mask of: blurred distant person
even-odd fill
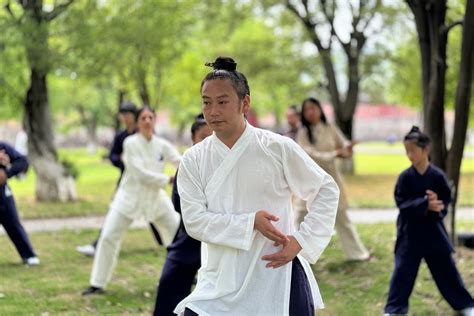
[[[296,105],[292,105],[287,109],[286,116],[288,126],[288,130],[282,135],[289,137],[294,140],[296,141],[296,138],[298,130],[301,124],[300,123],[300,115],[299,113]]]
[[[118,132],[115,136],[108,157],[112,164],[120,170],[120,176],[117,182],[117,188],[121,180],[125,168],[122,160],[123,146],[125,139],[136,132],[136,126],[135,117],[137,110],[137,108],[133,102],[125,102],[119,106],[119,116],[125,126],[124,130]],[[76,247],[77,251],[87,256],[94,256],[96,250],[98,239],[98,237],[93,243]],[[155,226],[150,222],[150,227],[154,236],[154,237],[158,244],[162,245],[162,240]]]
[[[319,101],[313,98],[309,98],[303,101],[301,112],[301,118],[302,126],[299,130],[297,136],[297,141],[308,154],[317,164],[334,178],[340,190],[340,195],[335,227],[342,245],[343,250],[348,260],[355,261],[363,261],[368,260],[372,257],[369,252],[363,244],[358,235],[354,225],[350,220],[347,212],[348,204],[346,190],[340,173],[336,165],[336,158],[348,158],[352,156],[352,151],[353,143],[347,141],[340,130],[334,125],[330,124],[327,120],[321,105]],[[304,204],[300,204],[295,210],[296,222],[298,226],[303,220],[306,215],[306,209]]]
[[[7,179],[27,171],[28,165],[27,158],[5,142],[0,141],[0,223],[4,228],[7,234],[13,243],[24,263],[29,266],[38,265],[40,262],[33,249],[27,234],[22,225],[17,211],[12,191],[7,183]]]
[[[16,150],[21,154],[25,156],[28,156],[28,137],[24,127],[22,127],[22,128],[17,134],[15,140],[15,150]],[[22,172],[16,175],[19,180],[23,180],[26,179],[26,172]]]
[[[97,247],[90,279],[90,286],[81,294],[86,295],[102,293],[110,280],[118,259],[121,242],[126,231],[134,221],[143,218],[149,222],[153,222],[160,230],[163,243],[167,246],[172,242],[180,224],[180,215],[175,211],[172,203],[164,189],[171,181],[170,177],[164,174],[165,163],[172,163],[177,167],[182,157],[173,145],[165,140],[158,137],[154,134],[154,128],[156,121],[156,116],[154,111],[146,106],[137,111],[136,118],[138,133],[127,137],[124,143],[123,162],[125,167],[123,175],[106,217]]]
[[[27,134],[24,129],[23,127],[17,134],[15,140],[15,150],[16,150],[22,155],[27,156],[28,154],[28,138]]]
[[[168,248],[168,252],[165,263],[162,270],[158,286],[154,314],[155,316],[170,315],[174,315],[173,311],[178,303],[191,293],[191,288],[197,272],[201,265],[201,242],[190,237],[187,233],[183,222],[181,220],[178,232],[173,242]],[[191,127],[191,132],[193,145],[197,144],[213,133],[201,114],[195,120]],[[177,177],[175,176],[172,193],[172,200],[174,207],[177,212],[181,213],[181,208],[177,185]]]
[[[385,315],[404,315],[408,313],[409,303],[409,298],[413,289],[421,261],[425,261],[440,292],[452,308],[464,315],[474,316],[474,301],[464,285],[452,256],[454,250],[443,223],[443,218],[447,215],[449,202],[451,204],[451,191],[445,175],[442,170],[431,164],[429,160],[430,138],[417,127],[413,126],[404,139],[405,150],[412,166],[401,173],[397,181],[394,194],[396,204],[399,209],[399,215],[397,221],[397,239],[395,245],[395,264],[390,283],[389,293],[385,307]]]

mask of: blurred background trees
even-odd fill
[[[38,199],[58,199],[62,170],[57,158],[53,134],[82,126],[87,132],[90,148],[96,148],[98,141],[98,129],[102,127],[118,128],[116,113],[119,104],[126,100],[165,111],[181,137],[193,116],[200,111],[199,87],[201,78],[210,70],[203,64],[219,55],[228,55],[237,59],[239,69],[248,75],[251,87],[252,106],[260,118],[272,116],[275,131],[283,127],[285,110],[291,104],[298,104],[309,95],[333,106],[335,122],[349,138],[353,137],[353,118],[359,103],[405,104],[419,109],[425,126],[436,141],[434,162],[444,168],[455,182],[466,135],[471,99],[466,86],[457,84],[468,82],[469,74],[466,60],[472,55],[472,30],[471,0],[442,1],[439,8],[430,0],[398,2],[376,0],[366,1],[292,0],[204,1],[100,0],[22,1],[6,0],[0,13],[0,120],[14,119],[23,121],[29,136],[30,158],[38,176]],[[444,37],[440,51],[427,53],[419,44],[421,19],[418,8],[423,8],[434,18]],[[445,146],[452,141],[443,136],[442,111],[437,112],[436,120],[429,110],[435,102],[442,109],[456,109],[456,116],[466,128],[455,129],[451,157]],[[444,76],[430,76],[430,67],[441,58]],[[429,78],[438,78],[437,92],[430,97],[428,92]]]

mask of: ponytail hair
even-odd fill
[[[406,136],[404,137],[404,141],[407,141],[415,143],[418,147],[423,148],[423,149],[429,146],[430,142],[430,140],[429,136],[421,131],[418,126],[413,126]]]

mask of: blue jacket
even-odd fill
[[[397,221],[397,239],[395,248],[395,252],[400,254],[409,253],[414,253],[418,254],[450,252],[454,250],[442,220],[447,214],[447,208],[451,200],[451,192],[446,178],[442,170],[430,164],[426,172],[422,175],[412,166],[401,173],[396,184],[394,195],[397,206],[400,212]],[[426,190],[430,190],[434,192],[438,195],[438,199],[443,201],[445,208],[439,213],[428,210],[428,200],[426,194]]]

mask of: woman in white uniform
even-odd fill
[[[177,167],[181,159],[181,155],[170,143],[154,135],[155,117],[154,111],[147,106],[138,111],[136,117],[138,129],[138,133],[128,137],[124,143],[123,159],[125,167],[124,173],[107,215],[99,240],[90,280],[90,287],[84,291],[83,295],[102,293],[110,280],[114,268],[117,262],[121,242],[125,232],[134,220],[142,218],[156,226],[159,230],[165,246],[171,243],[177,231],[180,221],[180,216],[174,209],[171,201],[164,190],[165,186],[170,183],[170,177],[164,174],[164,162],[171,162]]]

